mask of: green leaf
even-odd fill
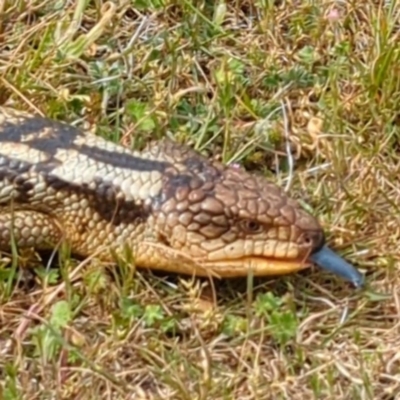
[[[314,62],[316,58],[316,54],[315,50],[313,46],[304,46],[298,53],[299,58],[305,63],[305,64],[310,65]]]
[[[152,326],[158,321],[160,321],[164,319],[164,312],[161,306],[159,305],[147,305],[145,309],[144,316],[144,320],[147,326]]]
[[[259,294],[256,299],[255,306],[255,310],[257,315],[260,316],[264,316],[270,313],[271,311],[279,309],[282,303],[282,300],[278,297],[274,296],[272,292],[266,292],[268,293]]]
[[[127,104],[126,108],[128,113],[132,118],[134,122],[138,123],[138,129],[145,131],[151,131],[155,129],[156,125],[155,121],[153,117],[149,115],[150,110],[148,104],[137,100],[130,100]]]
[[[68,302],[62,300],[54,304],[52,308],[52,314],[50,320],[51,325],[55,328],[62,328],[64,327],[71,321],[72,317],[72,313]]]
[[[137,303],[128,298],[123,298],[121,301],[121,313],[123,317],[124,318],[129,319],[131,318],[136,319],[141,317],[143,313],[143,310],[141,306]]]

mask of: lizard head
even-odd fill
[[[220,165],[213,167],[197,164],[197,168],[191,168],[191,174],[174,175],[165,182],[164,201],[160,207],[157,219],[159,229],[170,247],[182,252],[203,266],[206,273],[212,272],[222,277],[237,276],[246,276],[251,269],[255,275],[279,275],[297,271],[310,265],[309,256],[322,248],[325,241],[325,235],[317,220],[301,208],[299,204],[287,196],[280,188],[261,177],[252,175],[240,169]]]
[[[292,273],[308,267],[313,263],[322,268],[353,282],[354,286],[362,286],[363,278],[358,271],[325,245],[325,234],[317,219],[302,208],[299,203],[288,196],[283,190],[263,177],[251,174],[242,169],[226,166],[220,163],[213,163],[193,151],[167,143],[163,153],[167,162],[173,161],[173,167],[163,175],[162,194],[158,198],[154,211],[154,222],[161,242],[165,244],[163,259],[168,258],[172,250],[182,254],[193,262],[185,265],[186,261],[173,259],[163,264],[166,269],[206,276],[235,277],[248,275],[250,271],[256,276],[279,275]]]

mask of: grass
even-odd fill
[[[30,268],[0,268],[0,398],[7,400],[56,398],[103,399],[396,399],[400,392],[399,331],[399,213],[400,63],[399,32],[400,2],[366,0],[362,2],[226,1],[151,0],[112,2],[7,0],[0,3],[0,103],[70,122],[127,146],[140,147],[148,140],[167,135],[208,155],[264,174],[306,204],[326,228],[330,245],[367,273],[368,288],[359,292],[331,275],[315,270],[275,279],[235,280],[213,283],[136,271],[124,264],[109,268],[91,259],[79,264],[64,251],[59,255],[59,268],[49,268],[39,262]]]

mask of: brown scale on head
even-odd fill
[[[168,174],[164,183],[163,198],[158,205],[155,219],[158,231],[166,244],[172,248],[183,252],[204,266],[206,270],[212,271],[222,277],[245,275],[252,269],[255,275],[276,275],[294,272],[309,266],[308,256],[322,247],[324,243],[324,233],[317,220],[301,208],[297,202],[291,199],[278,187],[259,176],[252,175],[242,170],[217,164],[211,165],[200,157],[194,157],[185,161],[185,172]]]

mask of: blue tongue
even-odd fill
[[[310,260],[316,264],[321,268],[333,273],[353,283],[357,287],[362,287],[364,283],[364,276],[356,269],[328,247],[324,246],[322,249],[315,253],[310,256]]]

